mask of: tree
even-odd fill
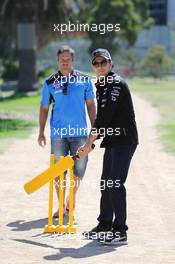
[[[9,57],[9,54],[15,52],[16,44],[17,23],[19,19],[21,7],[25,11],[22,19],[26,18],[26,22],[28,19],[28,14],[30,17],[32,12],[34,12],[36,24],[37,36],[37,43],[39,48],[44,46],[49,43],[53,40],[57,39],[58,35],[53,32],[53,27],[52,27],[54,23],[62,23],[69,19],[69,18],[73,17],[73,13],[71,5],[71,1],[61,0],[38,0],[34,1],[28,0],[18,0],[14,1],[6,0],[0,0],[0,30],[1,34],[0,39],[0,57]],[[27,9],[24,8],[27,4]]]
[[[131,45],[135,42],[138,33],[141,28],[150,24],[148,8],[148,0],[69,0],[18,0],[14,1],[6,0],[1,0],[0,5],[0,29],[1,33],[0,46],[0,57],[8,58],[11,56],[13,61],[18,54],[19,58],[20,64],[20,83],[23,85],[19,85],[20,91],[33,90],[34,83],[36,82],[36,51],[34,43],[35,39],[37,40],[37,48],[42,47],[54,40],[61,38],[61,34],[53,31],[53,24],[68,23],[66,22],[97,24],[98,26],[101,24],[107,25],[108,24],[120,24],[120,32],[109,31],[104,34],[98,34],[97,32],[89,31],[88,36],[91,40],[90,51],[98,47],[108,48],[113,54],[120,43],[126,46]],[[31,38],[28,44],[25,40],[24,42],[17,55],[16,48],[17,44],[16,37],[18,31],[19,38],[24,40],[26,35],[31,34]],[[25,45],[29,44],[34,39],[33,44],[29,45],[27,54]],[[28,26],[24,25],[19,25],[17,28],[17,24],[28,24]],[[23,87],[25,83],[27,87]]]
[[[135,72],[137,63],[138,62],[138,58],[136,52],[133,50],[129,49],[121,51],[121,52],[118,54],[117,59],[121,65],[129,67],[132,72]]]
[[[171,70],[172,66],[172,61],[170,57],[166,54],[166,51],[164,47],[160,45],[155,45],[149,49],[148,53],[142,63],[142,68],[144,71],[145,72],[154,78],[160,78],[165,75]]]
[[[81,13],[81,19],[91,24],[98,24],[96,25],[105,24],[120,24],[120,32],[109,31],[104,34],[98,34],[100,33],[90,31],[88,34],[92,42],[89,50],[90,52],[95,49],[99,47],[108,48],[113,54],[121,42],[127,46],[133,45],[137,38],[139,31],[144,27],[149,27],[153,21],[149,16],[149,11],[148,4],[149,4],[147,0],[97,0],[96,5],[92,8],[93,1],[84,0],[82,5],[80,5]]]
[[[0,44],[0,57],[3,57],[4,65],[6,65],[6,61],[10,59],[13,61],[19,59],[19,80],[18,91],[22,92],[31,91],[36,89],[36,80],[37,82],[36,73],[36,48],[39,47],[39,48],[45,45],[55,39],[58,38],[58,34],[54,33],[52,28],[54,23],[61,23],[65,22],[67,17],[71,17],[72,13],[71,6],[68,1],[64,0],[39,0],[35,1],[31,0],[19,0],[15,1],[5,0],[1,0],[0,5],[0,29],[1,33]]]

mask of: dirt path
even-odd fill
[[[138,97],[134,96],[140,139],[140,144],[134,157],[128,178],[127,184],[128,196],[128,225],[129,223],[128,245],[119,247],[109,246],[107,247],[99,246],[96,241],[88,241],[73,237],[70,239],[61,238],[57,235],[47,235],[42,233],[42,227],[47,223],[47,211],[48,185],[30,196],[26,195],[23,190],[23,184],[35,175],[49,166],[49,141],[46,148],[42,150],[38,147],[36,142],[37,130],[35,130],[29,139],[15,141],[6,152],[0,156],[1,186],[0,199],[1,203],[0,210],[1,215],[0,232],[0,242],[1,264],[22,264],[53,263],[115,263],[141,263],[145,264],[162,263],[175,263],[175,236],[174,231],[175,212],[174,208],[175,202],[175,196],[174,187],[175,158],[163,152],[162,147],[158,142],[155,127],[159,117],[155,109]],[[102,156],[103,152],[97,146],[90,157],[88,169],[77,198],[79,200],[76,211],[76,221],[78,226],[79,238],[81,231],[89,229],[95,225],[99,210],[99,184]]]

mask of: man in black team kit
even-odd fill
[[[103,163],[103,169],[101,179],[101,183],[105,184],[105,188],[101,189],[100,213],[98,217],[99,224],[89,232],[84,232],[84,236],[88,238],[98,238],[100,242],[107,244],[114,243],[112,242],[122,243],[127,241],[127,233],[128,227],[126,224],[126,219],[127,215],[126,210],[126,190],[124,184],[126,180],[131,160],[138,143],[138,137],[132,100],[129,89],[125,81],[124,81],[112,71],[112,60],[108,51],[104,49],[97,49],[92,54],[92,65],[95,72],[98,77],[98,82],[96,83],[97,111],[97,116],[89,137],[84,145],[78,149],[77,154],[81,157],[79,158],[86,156],[92,149],[91,147],[93,142],[100,137],[103,136],[103,140],[100,146],[105,149]]]

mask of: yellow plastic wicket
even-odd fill
[[[24,189],[27,194],[31,194],[36,191],[42,187],[49,182],[49,197],[48,220],[48,224],[44,228],[44,233],[76,233],[76,228],[74,225],[73,209],[74,207],[74,185],[73,168],[75,160],[81,158],[77,155],[73,156],[60,157],[59,161],[55,163],[53,154],[51,154],[50,159],[50,167],[41,173],[36,176],[26,183],[24,185]],[[69,171],[70,176],[69,197],[69,223],[65,226],[63,222],[64,194],[64,172]],[[58,225],[53,225],[53,190],[54,180],[56,177],[60,177],[59,200],[59,206]],[[95,145],[92,144],[91,148],[94,149]]]
[[[53,225],[53,220],[52,216],[53,212],[53,205],[52,207],[53,201],[53,186],[54,182],[52,179],[49,183],[49,210],[48,221],[48,225],[51,226]],[[54,164],[54,156],[52,153],[50,156],[50,166],[51,168]]]
[[[69,169],[70,175],[69,197],[69,221],[68,225],[64,225],[63,222],[63,217],[64,197],[64,173],[62,170],[59,176],[60,179],[59,184],[60,184],[59,193],[59,207],[58,224],[57,226],[53,225],[53,215],[52,217],[53,211],[53,191],[54,179],[50,180],[49,185],[49,202],[48,219],[48,223],[49,224],[44,227],[44,233],[76,233],[76,228],[73,223],[73,210],[74,190],[74,186],[73,171],[73,167],[71,166],[67,169]],[[51,154],[50,159],[50,167],[52,168],[54,165],[54,156],[55,155]],[[63,159],[65,157],[60,157],[59,161]]]

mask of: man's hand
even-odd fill
[[[46,139],[44,134],[39,134],[38,139],[38,144],[42,147],[44,147],[46,144]]]
[[[93,150],[92,145],[93,144],[86,143],[78,149],[76,155],[78,155],[80,159],[81,158],[87,156],[89,153],[90,152]]]
[[[44,147],[46,144],[46,139],[44,133],[44,131],[47,119],[49,108],[49,106],[40,105],[42,106],[40,106],[39,121],[39,129],[38,144],[42,147]]]

